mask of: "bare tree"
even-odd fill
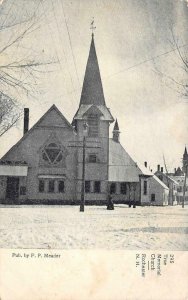
[[[34,51],[32,53],[32,45],[28,45],[28,47],[24,47],[24,39],[29,43],[29,37],[40,27],[40,23],[44,15],[36,16],[35,12],[30,16],[25,17],[23,20],[17,19],[11,15],[11,5],[3,22],[0,22],[0,39],[2,42],[0,48],[0,137],[20,119],[22,107],[18,104],[23,96],[34,95],[36,90],[38,77],[40,73],[47,72],[46,66],[55,62],[53,58],[48,61],[43,61],[41,57],[36,56]],[[0,15],[3,14],[3,3],[0,7]],[[35,10],[37,12],[40,2],[39,3]],[[20,51],[21,55],[17,55],[18,51]]]
[[[186,48],[184,47],[188,47],[188,44],[186,44],[182,46],[179,45],[179,41],[178,38],[175,37],[173,31],[172,32],[172,44],[177,51],[176,51],[178,55],[181,65],[181,68],[186,76],[186,77],[185,81],[179,82],[179,80],[175,80],[175,78],[173,78],[174,82],[179,86],[181,90],[180,92],[184,98],[188,99],[188,55],[187,51],[185,51]]]
[[[171,39],[168,40],[172,50],[168,52],[174,52],[179,62],[177,67],[181,70],[176,76],[176,72],[173,72],[173,75],[169,74],[166,73],[161,70],[155,65],[155,70],[161,77],[165,82],[167,86],[168,86],[177,92],[181,97],[181,98],[188,99],[188,55],[187,51],[188,43],[183,43],[179,38],[175,36],[172,28],[170,28],[171,35]],[[182,76],[181,80],[179,77],[180,73]]]
[[[16,103],[10,98],[6,95],[4,95],[1,91],[0,94],[0,137],[13,126],[14,126],[21,116],[21,106]]]

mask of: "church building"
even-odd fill
[[[24,132],[23,137],[0,159],[0,203],[9,204],[80,204],[81,199],[84,187],[85,204],[106,204],[110,193],[114,203],[136,203],[139,205],[150,205],[152,200],[153,205],[157,205],[158,201],[151,188],[156,183],[161,187],[160,205],[166,202],[165,196],[169,189],[157,179],[156,181],[153,175],[146,166],[140,166],[132,160],[120,143],[120,133],[118,121],[114,119],[109,109],[106,105],[94,41],[94,35],[92,34],[90,49],[85,74],[79,106],[73,118],[72,123],[69,123],[58,108],[54,104],[30,130],[29,128],[29,111],[26,107],[24,110]],[[112,139],[109,136],[109,127],[115,120]]]

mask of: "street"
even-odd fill
[[[168,250],[188,250],[188,205],[183,209],[179,206],[169,207],[142,207],[130,208],[126,205],[115,205],[115,211],[108,211],[105,206],[85,206],[85,212],[79,212],[79,206],[1,206],[0,209],[0,232],[1,230],[0,245],[1,248],[44,248],[48,249],[52,248],[59,249],[119,249],[134,250],[139,249]]]

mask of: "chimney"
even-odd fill
[[[29,127],[29,108],[24,108],[24,127],[23,134],[24,134],[28,131]]]
[[[160,165],[158,163],[157,167],[157,171],[160,171]]]
[[[161,171],[163,174],[163,167],[161,167]]]
[[[147,162],[145,160],[144,164],[147,169]]]

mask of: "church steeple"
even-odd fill
[[[113,134],[113,139],[114,141],[119,143],[120,136],[119,125],[117,119],[116,120],[114,125]]]
[[[95,46],[94,38],[94,34],[92,31],[92,36],[90,48],[89,55],[86,68],[84,80],[82,90],[80,102],[80,106],[83,105],[101,105],[105,106],[105,102],[102,84],[100,73],[97,56]]]
[[[186,171],[188,176],[188,166],[187,168],[188,164],[188,155],[186,145],[185,148],[183,156],[183,167],[182,169],[185,173]]]
[[[86,67],[83,85],[81,95],[79,107],[73,119],[73,123],[77,131],[81,131],[82,125],[79,130],[78,122],[81,122],[81,120],[85,120],[91,117],[100,121],[99,123],[106,121],[110,123],[114,121],[114,119],[111,113],[109,108],[106,107],[102,84],[97,56],[95,47],[94,36],[93,32],[95,28],[93,22],[93,20],[91,24],[92,34],[91,41],[88,59]],[[89,124],[89,119],[88,122]]]
[[[187,159],[188,157],[187,149],[185,145],[184,155],[183,153],[183,158]]]

